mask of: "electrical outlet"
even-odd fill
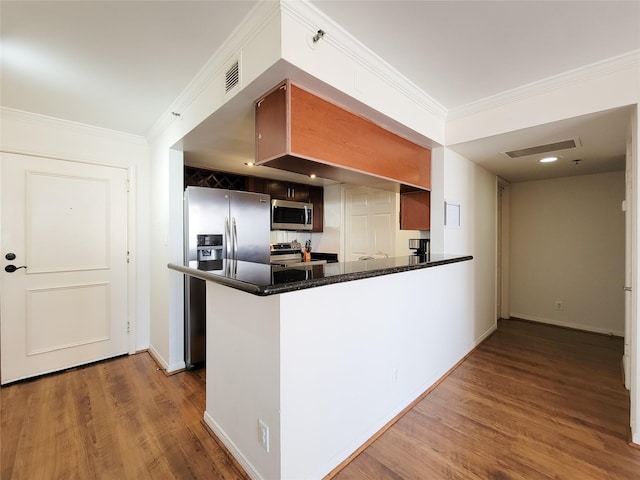
[[[259,419],[258,422],[258,440],[261,445],[268,454],[269,452],[269,428],[263,421]]]
[[[555,310],[560,311],[564,310],[563,309],[563,301],[559,300],[558,300],[554,302]]]

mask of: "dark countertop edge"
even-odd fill
[[[266,296],[297,291],[305,289],[368,278],[439,266],[449,264],[472,260],[474,256],[464,255],[425,263],[382,268],[343,274],[276,285],[261,286],[225,277],[177,264],[169,263],[168,268],[190,275],[194,277],[224,285],[259,296]]]
[[[256,295],[269,295],[262,292],[266,289],[254,284],[240,281],[215,274],[211,274],[205,271],[199,270],[182,265],[169,263],[168,268],[190,275],[194,277],[235,288]]]

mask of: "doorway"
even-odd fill
[[[0,306],[1,330],[1,383],[7,383],[127,353],[129,344],[128,300],[128,256],[127,245],[128,201],[126,169],[24,155],[2,153],[0,159],[1,183],[1,237],[3,269],[0,273],[0,287],[3,294]]]

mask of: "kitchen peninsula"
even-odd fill
[[[244,262],[221,262],[215,265],[169,265],[170,269],[207,280],[207,344],[206,409],[203,419],[254,479],[320,479],[330,473],[441,378],[490,332],[474,332],[471,300],[460,301],[461,282],[473,276],[473,257],[433,254],[297,267],[282,267]]]

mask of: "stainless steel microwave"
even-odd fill
[[[272,199],[271,202],[271,230],[285,230],[308,231],[312,230],[313,226],[313,205],[309,203]]]

